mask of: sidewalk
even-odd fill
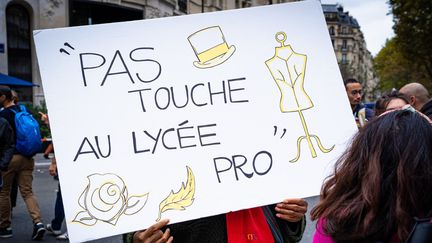
[[[54,207],[58,182],[52,178],[49,174],[48,168],[50,164],[50,159],[45,159],[42,154],[38,154],[34,157],[35,161],[35,167],[33,175],[34,178],[33,183],[33,190],[39,204],[43,222],[46,225],[53,218],[54,212]],[[0,238],[0,242],[21,243],[27,243],[32,242],[31,237],[33,226],[25,205],[19,193],[18,192],[17,206],[13,209],[12,222],[13,237],[6,239]],[[89,242],[96,243],[122,243],[122,239],[121,236],[115,236],[113,237],[105,238]],[[47,231],[42,241],[45,242],[70,242],[67,240],[56,240],[55,236],[51,235]],[[66,228],[64,223],[62,229],[64,232]]]

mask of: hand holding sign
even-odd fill
[[[301,2],[190,16],[35,31],[34,38],[49,115],[51,132],[55,143],[62,189],[67,192],[63,197],[71,242],[80,242],[133,231],[153,225],[157,217],[170,218],[171,224],[211,216],[224,218],[224,213],[273,204],[286,195],[301,198],[318,194],[330,164],[343,152],[346,142],[356,130],[350,107],[345,104],[346,96],[319,1],[301,1]],[[286,222],[299,220],[304,214],[306,205],[300,200],[283,202],[277,208],[280,219],[274,215],[275,206],[269,207],[275,219]],[[146,241],[169,241],[172,230],[158,232],[168,222],[164,221],[143,234]],[[293,50],[283,44],[283,38],[275,39],[275,34],[283,30]],[[311,153],[299,153],[300,144],[306,142]],[[274,60],[269,62],[271,74],[266,69],[265,61],[273,56]],[[282,183],[286,186],[273,190],[266,190]],[[186,166],[193,169],[193,174],[188,169],[188,177],[183,173]],[[316,135],[331,147],[325,149]],[[338,119],[332,119],[328,114],[338,113]],[[296,163],[289,163],[288,158],[295,158]],[[319,148],[323,153],[314,153]]]
[[[169,219],[164,219],[154,224],[147,229],[146,230],[138,231],[133,235],[133,242],[136,243],[171,243],[173,240],[173,236],[170,236],[170,229],[166,229],[164,232],[162,229],[164,227],[169,223]]]

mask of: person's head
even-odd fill
[[[11,90],[12,98],[13,102],[16,104],[18,104],[19,100],[19,98],[18,94],[15,90]]]
[[[388,94],[384,95],[378,99],[377,100],[375,104],[375,115],[377,116],[388,110],[394,110],[399,109],[408,104],[409,104],[409,101],[407,97],[403,94],[396,90],[394,91],[393,91]]]
[[[413,217],[423,218],[432,216],[432,198],[428,192],[432,191],[432,126],[429,120],[414,110],[402,109],[384,114],[371,121],[356,134],[351,145],[336,162],[334,174],[327,179],[322,188],[320,201],[311,213],[312,219],[322,218],[326,220],[324,231],[337,241],[358,242],[360,238],[365,242],[375,242],[380,240],[387,242],[396,234],[401,242],[405,241],[414,222]]]
[[[362,95],[363,91],[362,90],[362,86],[360,82],[358,80],[354,79],[348,79],[344,81],[345,88],[352,108],[361,103]]]
[[[409,83],[402,87],[399,91],[407,96],[411,105],[417,110],[420,110],[423,106],[423,105],[429,101],[430,97],[428,90],[421,84],[419,83]]]
[[[12,101],[13,99],[11,90],[8,86],[0,85],[0,107],[4,107],[6,103],[8,103]]]

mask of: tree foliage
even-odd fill
[[[423,83],[426,86],[431,90],[432,86],[431,82],[432,78],[432,0],[388,0],[390,5],[394,20],[394,24],[393,28],[396,35],[394,39],[394,47],[389,48],[398,53],[399,57],[403,58],[403,62],[409,62],[412,74],[407,77],[409,82],[415,81]],[[420,80],[416,80],[415,78],[420,78]]]
[[[374,59],[374,65],[378,76],[380,80],[379,89],[382,90],[390,90],[393,88],[399,89],[401,87],[405,84],[411,82],[418,82],[426,84],[428,79],[423,70],[424,68],[413,62],[409,60],[403,55],[398,46],[394,38],[387,41],[385,45],[376,56]]]

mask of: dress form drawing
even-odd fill
[[[291,45],[285,45],[286,35],[284,32],[278,32],[275,37],[280,46],[275,48],[275,52],[274,56],[265,62],[265,63],[278,87],[281,94],[281,98],[279,104],[281,112],[286,113],[293,112],[297,112],[299,115],[305,135],[301,136],[297,139],[297,156],[289,162],[297,162],[300,157],[301,148],[301,142],[306,139],[313,158],[317,157],[316,151],[312,142],[312,138],[315,140],[320,150],[324,153],[330,152],[334,147],[334,145],[328,149],[323,146],[319,137],[316,135],[310,133],[304,116],[303,111],[314,107],[312,100],[306,92],[304,88],[305,70],[306,70],[307,56],[296,52],[292,49]]]

